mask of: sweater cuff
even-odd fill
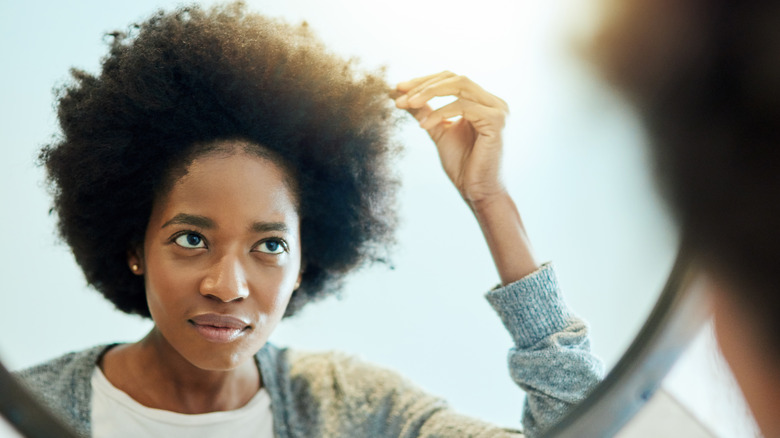
[[[546,337],[561,331],[570,324],[574,316],[567,306],[558,285],[557,279],[551,263],[545,263],[539,269],[519,280],[503,287],[498,287],[486,293],[486,298],[500,317],[504,325],[511,335],[517,349],[527,349]]]

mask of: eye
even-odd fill
[[[186,233],[177,237],[174,241],[176,244],[185,248],[205,248],[205,243],[203,239],[200,235],[193,233]]]
[[[275,239],[271,239],[262,242],[258,244],[256,248],[260,252],[271,254],[280,254],[286,251],[286,245],[283,240]]]

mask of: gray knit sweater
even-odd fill
[[[306,353],[267,344],[255,355],[263,382],[271,397],[275,436],[279,438],[342,437],[488,437],[523,436],[520,431],[503,429],[454,412],[442,400],[427,394],[397,374],[339,353]],[[526,436],[533,437],[559,419],[571,405],[580,401],[602,376],[602,363],[590,353],[586,325],[567,310],[550,264],[513,284],[490,291],[486,296],[515,341],[508,357],[510,376],[528,395],[522,418]],[[57,412],[83,436],[89,436],[91,431],[91,375],[98,359],[112,345],[104,345],[64,356],[19,372],[17,376],[52,409]]]

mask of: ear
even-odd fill
[[[297,279],[293,290],[297,290],[300,286],[302,279],[303,271],[300,271]]]
[[[304,272],[303,266],[299,271],[299,275],[298,276],[293,290],[295,291],[296,290],[299,288],[302,281],[302,277]]]
[[[127,259],[128,265],[132,273],[136,275],[143,275],[145,270],[143,255],[141,248],[136,248],[127,251]]]

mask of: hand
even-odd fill
[[[409,111],[427,131],[437,147],[443,168],[466,202],[472,207],[506,193],[500,178],[502,146],[502,133],[509,107],[503,100],[489,93],[468,78],[446,71],[441,73],[410,80],[397,84],[397,91],[403,94],[394,101],[397,107]],[[457,100],[434,111],[428,104],[428,100],[438,96],[458,96]],[[463,116],[458,121],[451,121],[455,116]]]

